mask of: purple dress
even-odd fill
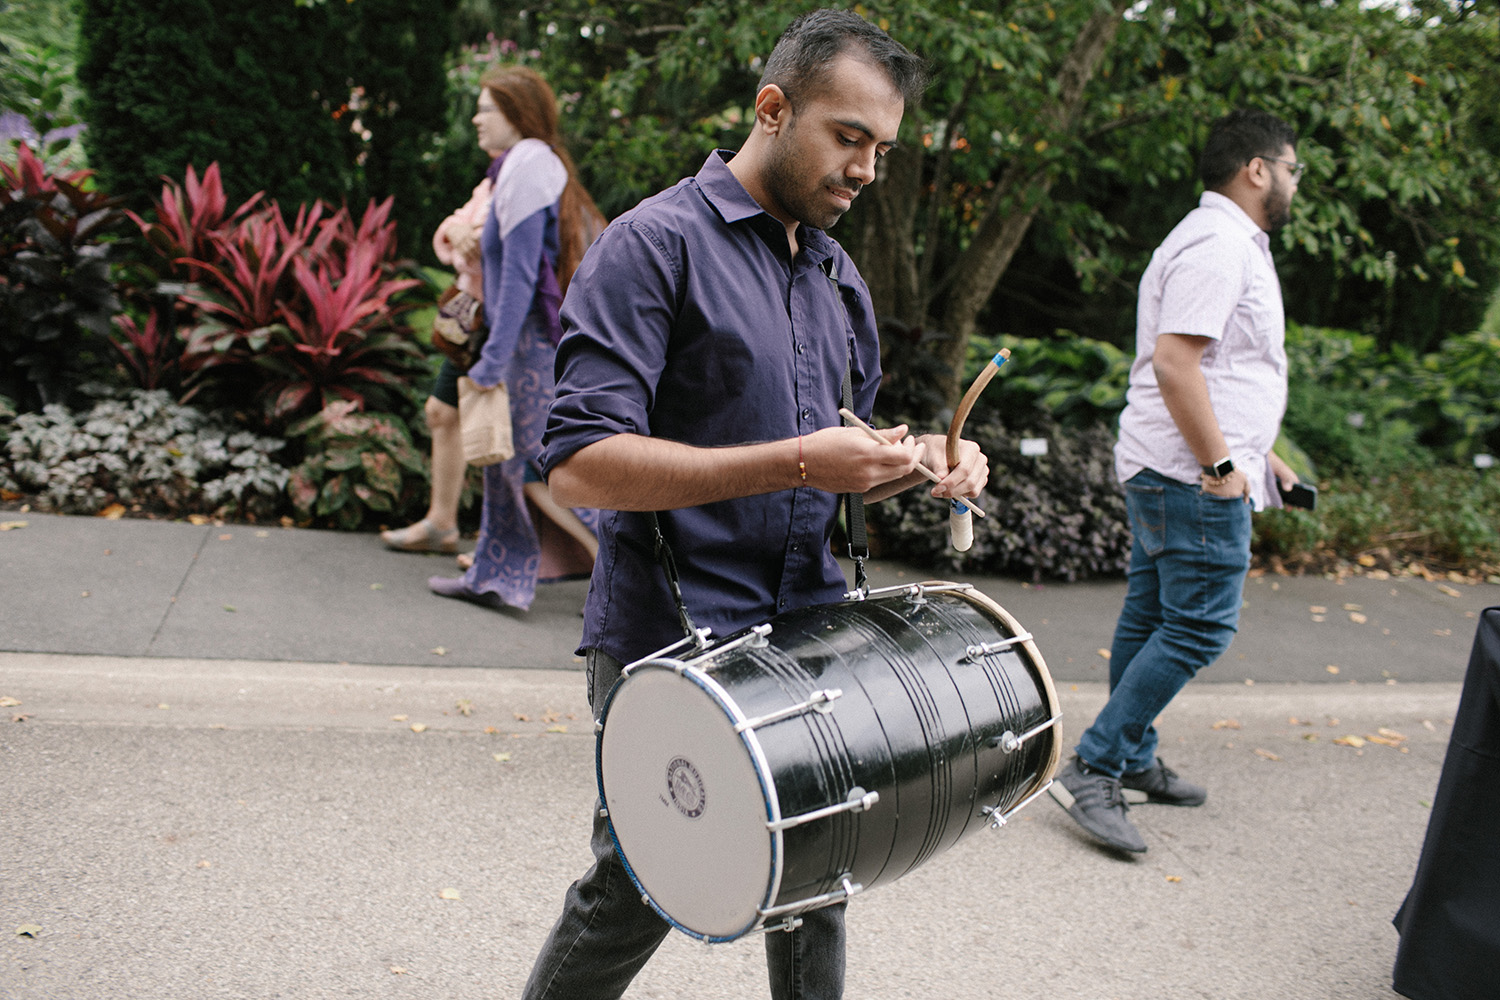
[[[548,411],[555,393],[554,363],[560,328],[557,315],[560,299],[556,278],[558,199],[567,180],[566,169],[545,143],[528,138],[499,158],[494,200],[481,235],[485,311],[491,329],[480,358],[467,374],[484,388],[504,381],[509,393],[515,454],[510,460],[484,468],[483,512],[473,565],[462,578],[462,593],[449,582],[435,577],[431,584],[438,592],[526,610],[533,603],[537,582],[590,574],[593,560],[582,544],[525,501],[524,483],[540,480],[538,460]],[[597,535],[599,511],[575,508],[574,513]]]

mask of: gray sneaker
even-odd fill
[[[1175,771],[1168,767],[1158,758],[1152,767],[1144,771],[1124,774],[1120,781],[1126,800],[1131,803],[1150,802],[1182,806],[1197,806],[1206,802],[1206,789],[1181,779]]]
[[[1059,773],[1048,791],[1051,795],[1087,833],[1105,845],[1123,852],[1142,853],[1147,852],[1147,846],[1140,834],[1126,816],[1129,807],[1123,798],[1120,779],[1090,770],[1075,757]]]

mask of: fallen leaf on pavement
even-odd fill
[[[24,528],[28,526],[28,521],[7,521],[5,522],[0,522],[0,531],[9,531]]]
[[[565,733],[568,731],[566,725],[554,725],[548,727],[547,732],[550,733]]]
[[[233,613],[237,611],[237,607],[230,605],[223,605],[223,611]]]
[[[5,696],[0,698],[0,707],[19,707],[22,703],[21,701],[13,697]]]
[[[392,974],[397,975],[403,975],[407,974],[407,969],[403,967],[394,965],[389,967]]]
[[[390,717],[391,721],[402,722],[407,722],[410,716],[403,714],[395,715]]]
[[[126,509],[122,504],[116,503],[112,503],[99,511],[98,516],[105,519],[120,519],[126,513]]]
[[[412,723],[410,729],[415,733],[422,733],[427,729],[427,725],[420,723]]]
[[[1176,883],[1180,883],[1182,880],[1182,876],[1169,875],[1165,877],[1167,882]]]
[[[1325,667],[1326,672],[1333,675],[1340,673],[1340,668],[1335,665],[1329,665]]]
[[[1310,613],[1316,615],[1327,614],[1327,607],[1315,605],[1310,607]]]
[[[1218,730],[1219,729],[1232,729],[1237,730],[1242,727],[1238,720],[1230,719],[1216,721],[1211,728]]]
[[[1333,742],[1337,744],[1357,748],[1363,747],[1366,741],[1359,736],[1350,734],[1342,737],[1336,738]]]
[[[195,526],[202,526],[210,523],[210,518],[202,514],[189,514],[188,519],[189,523]]]
[[[512,714],[516,720],[522,722],[527,722],[531,721],[530,717],[524,713],[516,712]]]
[[[1461,592],[1454,588],[1444,584],[1440,584],[1437,588],[1439,591],[1449,596],[1457,598],[1462,596]]]
[[[439,894],[440,898],[447,900],[460,900],[461,896],[459,892],[456,888],[443,888]]]
[[[1101,648],[1097,650],[1097,654],[1104,659],[1109,660],[1111,656],[1110,650]]]
[[[16,927],[15,934],[21,937],[36,938],[42,931],[42,927],[32,924],[23,924]]]
[[[1350,612],[1349,617],[1352,622],[1356,624],[1364,624],[1368,621],[1367,616],[1359,612]]]
[[[491,756],[498,762],[507,762],[511,760],[511,755],[508,753],[496,753]]]
[[[460,714],[466,717],[471,716],[474,710],[472,702],[467,699],[461,699],[456,703],[456,707]]]
[[[1259,748],[1254,749],[1255,754],[1265,759],[1273,761],[1280,761],[1282,758],[1270,751]]]
[[[1347,603],[1343,605],[1343,610],[1350,612],[1358,612],[1363,610],[1360,604]]]
[[[492,727],[485,727],[483,731],[486,734],[493,735],[498,733],[498,728],[490,726]]]
[[[441,656],[446,655],[447,649],[442,646],[432,648],[431,652],[436,655]]]

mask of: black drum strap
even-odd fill
[[[657,511],[647,512],[653,535],[654,555],[663,569],[670,588],[680,622],[687,636],[702,646],[703,640],[694,623],[687,608],[682,594],[679,577],[672,552],[661,530]]]
[[[863,595],[868,589],[864,561],[869,556],[863,496],[859,492],[844,493],[845,516],[850,555],[855,565],[855,591]],[[852,357],[846,361],[846,370],[842,387],[842,406],[853,413],[852,374]]]

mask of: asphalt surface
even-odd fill
[[[390,553],[369,534],[0,513],[0,998],[515,997],[569,882],[588,865],[586,831],[595,791],[592,736],[576,645],[585,581],[544,585],[530,613],[497,612],[429,594],[427,576],[455,571],[450,557]],[[856,897],[850,907],[848,997],[1387,999],[1397,938],[1390,920],[1412,882],[1479,612],[1500,602],[1500,586],[1439,580],[1257,577],[1248,581],[1241,633],[1225,657],[1191,684],[1160,719],[1164,759],[1211,792],[1200,809],[1140,805],[1131,812],[1151,851],[1130,861],[1099,849],[1044,795],[998,831],[981,830],[898,881]],[[965,577],[1033,633],[1061,698],[1066,749],[1104,701],[1109,637],[1124,582],[1043,585]],[[626,996],[748,999],[767,995],[761,944],[752,938],[711,947],[674,933]],[[933,575],[876,562],[876,587]]]

